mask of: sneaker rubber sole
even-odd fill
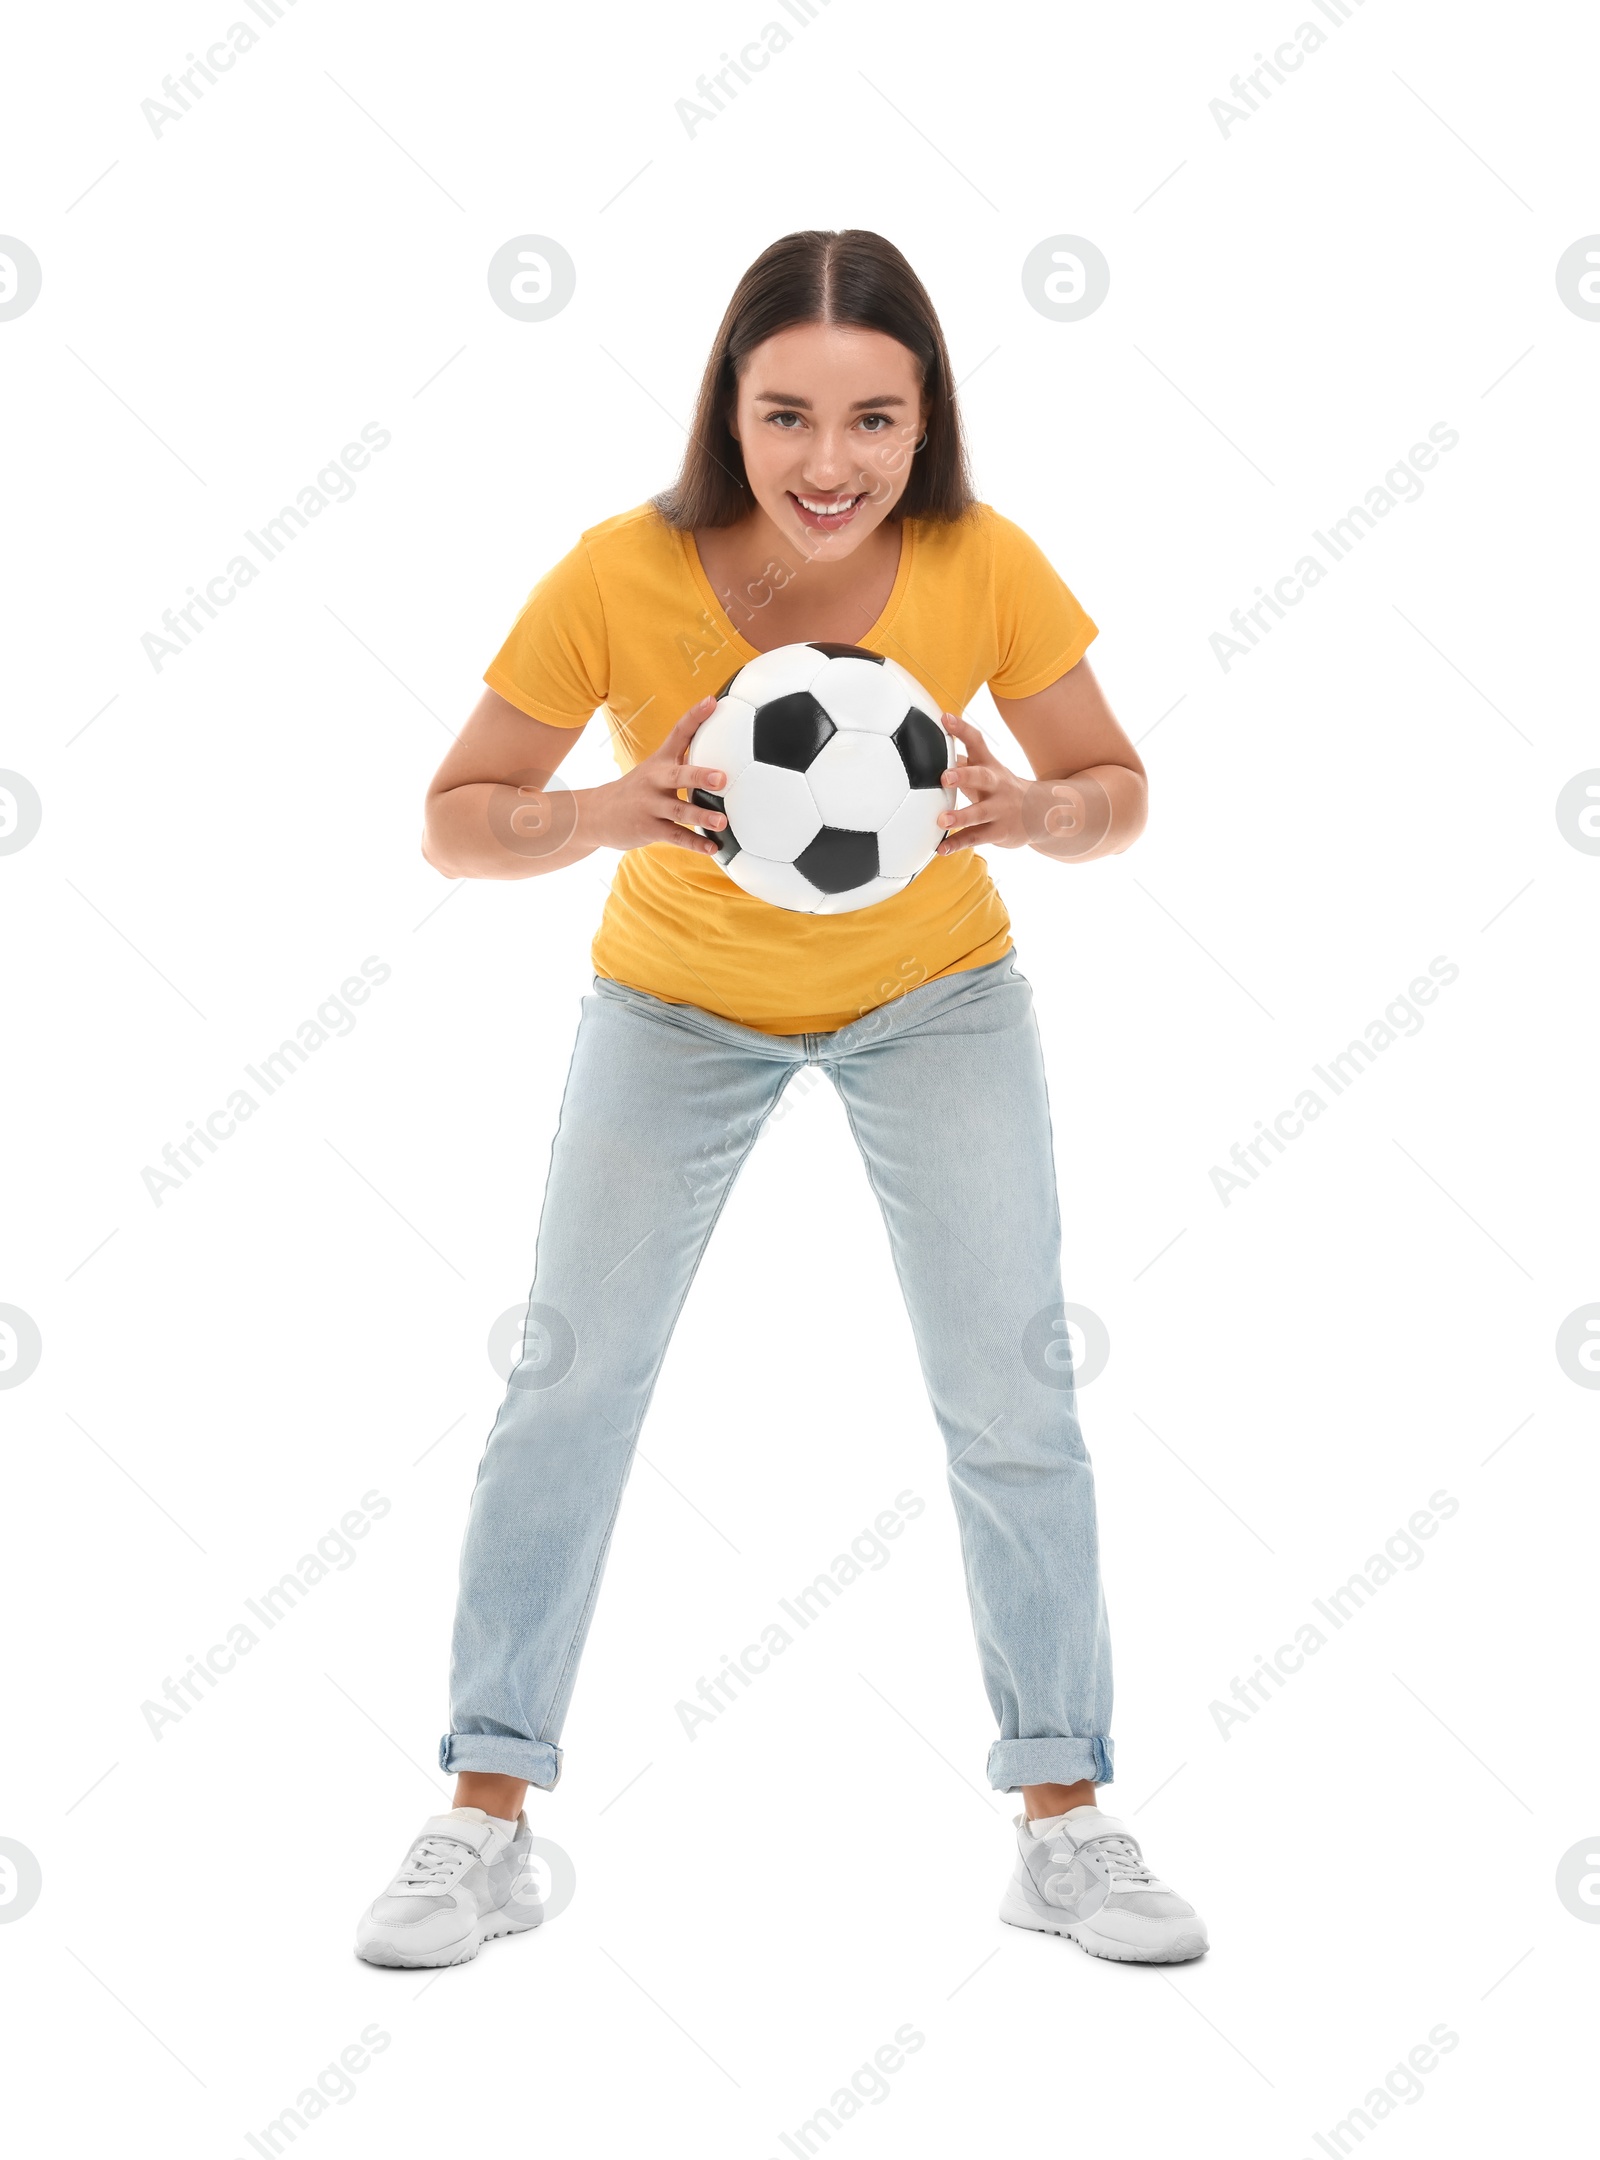
[[[1041,1913],[1019,1896],[1014,1882],[1009,1884],[998,1915],[1005,1924],[1066,1938],[1089,1955],[1113,1961],[1147,1963],[1187,1962],[1204,1954],[1209,1946],[1203,1935],[1183,1934],[1162,1948],[1140,1947],[1099,1933],[1087,1922],[1073,1921],[1062,1915]]]
[[[384,1945],[375,1944],[354,1953],[363,1962],[391,1969],[423,1969],[446,1968],[472,1961],[485,1943],[516,1934],[534,1931],[542,1922],[522,1922],[500,1919],[499,1924],[485,1924],[473,1935],[463,1938],[461,1942],[426,1955],[406,1956]]]

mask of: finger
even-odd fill
[[[681,810],[676,806],[668,810],[667,815],[670,821],[685,825],[697,825],[709,830],[720,830],[726,827],[728,820],[725,812],[691,802],[683,803]]]
[[[944,831],[936,852],[946,853],[987,843],[994,840],[1000,828],[992,812],[988,808],[960,806],[952,813],[941,813],[940,823],[947,814],[955,821]]]
[[[953,809],[940,811],[937,822],[949,832],[961,831],[974,826],[993,822],[994,811],[992,806],[980,803],[959,805]]]
[[[947,733],[955,737],[974,757],[987,761],[990,755],[986,739],[978,728],[969,721],[958,715],[946,713],[942,717],[943,725]]]
[[[680,763],[694,734],[718,703],[715,695],[708,695],[689,709],[679,720],[655,753],[658,758],[670,758],[675,763]]]
[[[685,764],[680,767],[672,781],[674,787],[680,789],[692,789],[697,787],[720,794],[727,781],[725,770]]]
[[[718,851],[719,841],[707,838],[684,826],[669,820],[662,820],[657,835],[658,840],[670,845],[686,848],[695,852],[714,855]]]
[[[974,798],[990,792],[998,785],[1000,774],[995,768],[976,764],[966,758],[947,770],[942,777],[944,785],[956,788]]]

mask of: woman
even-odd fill
[[[816,1062],[837,1086],[882,1209],[948,1463],[983,1677],[1000,1731],[986,1763],[991,1786],[1024,1796],[1002,1918],[1122,1960],[1180,1962],[1207,1947],[1203,1922],[1145,1866],[1136,1840],[1094,1801],[1112,1774],[1110,1657],[1090,1469],[1063,1360],[1058,1205],[1043,1065],[1028,983],[1016,967],[1007,915],[976,846],[1019,847],[1081,862],[1123,850],[1145,822],[1145,771],[1082,658],[1096,628],[1028,536],[972,497],[946,345],[929,297],[902,255],[875,233],[795,232],[766,249],[738,283],[708,363],[679,481],[663,495],[592,528],[533,590],[428,796],[424,856],[449,878],[548,876],[604,847],[622,854],[599,931],[550,1165],[525,1340],[479,1470],[464,1545],[442,1766],[458,1773],[454,1808],[427,1822],[398,1873],[360,1922],[357,1953],[375,1963],[433,1967],[472,1958],[483,1940],[538,1924],[523,1796],[559,1780],[559,1739],[636,1440],[677,1313],[740,1164],[795,1071]],[[943,778],[963,795],[928,866],[892,897],[842,915],[790,913],[746,894],[715,861],[724,773],[688,758],[718,687],[758,652],[793,642],[837,642],[892,656],[939,698],[965,755]],[[549,784],[571,743],[604,703],[621,778],[575,792]],[[1029,784],[1007,769],[959,712],[984,681],[1038,776]]]

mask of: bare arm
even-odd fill
[[[726,825],[725,816],[681,800],[679,789],[720,790],[725,777],[722,772],[685,763],[688,744],[715,702],[708,698],[688,710],[657,750],[615,781],[586,789],[552,788],[550,782],[582,730],[558,727],[529,717],[493,690],[486,690],[434,776],[426,798],[422,852],[428,862],[448,878],[519,879],[542,875],[584,859],[599,846],[625,850],[662,841],[711,854],[719,843],[691,829],[688,817],[709,832]]]
[[[970,845],[1030,846],[1057,859],[1083,861],[1118,853],[1130,846],[1144,828],[1147,811],[1147,777],[1142,760],[1111,711],[1086,659],[1044,690],[1022,699],[994,699],[998,711],[1026,755],[1036,777],[1030,784],[1000,762],[977,727],[948,714],[944,724],[969,753],[945,778],[970,799],[942,816],[950,829],[938,852],[945,853]]]

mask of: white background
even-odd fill
[[[0,219],[43,263],[40,301],[0,330],[5,411],[6,765],[39,791],[42,831],[1,865],[11,1084],[2,1301],[32,1315],[43,1358],[3,1401],[7,1659],[0,1831],[38,1856],[44,1894],[1,1938],[10,2101],[75,2115],[77,2148],[233,2157],[373,2023],[390,2042],[295,2144],[321,2156],[472,2145],[771,2156],[904,2024],[925,2042],[831,2142],[854,2154],[1021,2148],[1303,2156],[1441,2022],[1460,2039],[1366,2143],[1441,2156],[1538,2139],[1583,2098],[1584,1996],[1600,1941],[1556,1896],[1557,1862],[1599,1831],[1589,1619],[1597,1395],[1557,1364],[1557,1327],[1600,1293],[1592,1229],[1596,859],[1562,838],[1555,797],[1600,758],[1592,659],[1597,325],[1558,299],[1556,259],[1600,223],[1593,162],[1594,25],[1579,11],[1369,1],[1337,32],[1310,5],[941,11],[837,0],[693,139],[673,105],[779,7],[422,10],[305,0],[158,139],[139,104],[246,10],[223,1],[14,20]],[[446,885],[418,855],[422,791],[529,587],[582,531],[670,480],[708,344],[738,273],[784,231],[854,224],[888,234],[930,287],[961,377],[980,493],[1037,538],[1103,628],[1092,661],[1152,769],[1152,823],[1132,854],[1088,868],[995,856],[1047,1044],[1067,1233],[1066,1293],[1106,1322],[1112,1360],[1084,1395],[1117,1660],[1115,1807],[1212,1927],[1210,1956],[1172,1971],[1115,1967],[997,1922],[1016,1804],[983,1783],[989,1738],[941,1461],[875,1210],[831,1090],[817,1084],[763,1140],[728,1208],[660,1380],[567,1729],[562,1785],[529,1809],[578,1870],[570,1911],[430,1982],[357,1963],[352,1928],[448,1785],[434,1766],[465,1504],[501,1390],[485,1339],[528,1289],[542,1178],[610,859],[535,883]],[[713,1727],[687,1741],[673,1707],[907,1486],[930,1503],[893,1552]],[[371,420],[393,434],[360,483],[158,674],[139,641]],[[1259,647],[1224,673],[1207,640],[1441,420],[1460,445]],[[371,1489],[393,1502],[356,1554],[159,1741],[140,1708]],[[393,970],[358,1018],[157,1208],[140,1177],[371,954]],[[1425,1017],[1228,1207],[1209,1174],[1440,954],[1460,971]],[[1224,1738],[1211,1707],[1441,1488],[1460,1511],[1280,1695]],[[523,232],[556,236],[578,265],[575,300],[548,323],[516,323],[489,301],[488,258]],[[1022,259],[1054,233],[1090,236],[1112,265],[1105,306],[1065,325],[1028,306]],[[1207,104],[1307,18],[1328,42],[1225,138]],[[598,726],[569,761],[577,781],[611,770]]]

